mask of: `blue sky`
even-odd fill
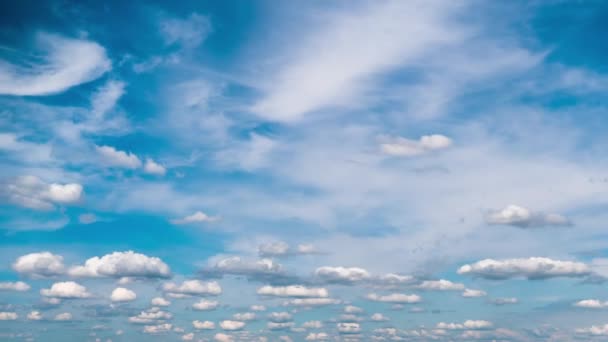
[[[523,341],[608,340],[608,238],[605,227],[608,198],[607,120],[608,50],[602,40],[607,28],[608,5],[601,1],[412,1],[177,1],[117,2],[23,1],[0,5],[0,340],[33,341]]]

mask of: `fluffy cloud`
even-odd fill
[[[271,259],[249,260],[242,259],[239,257],[236,256],[219,259],[213,266],[204,268],[203,273],[211,277],[220,277],[226,275],[244,276],[253,281],[260,281],[274,283],[291,281],[289,282],[294,282],[295,278],[286,274],[281,264],[278,263]]]
[[[409,295],[396,293],[387,295],[380,295],[373,293],[369,293],[366,297],[368,300],[380,302],[395,303],[407,304],[410,303],[418,303],[423,299],[419,296],[414,294]]]
[[[458,274],[477,276],[490,279],[504,279],[518,277],[524,277],[530,279],[543,279],[555,277],[581,277],[589,275],[591,272],[589,267],[583,263],[568,261],[562,261],[539,257],[533,257],[525,259],[507,259],[503,260],[485,259],[472,264],[465,265],[459,268]]]
[[[27,316],[26,318],[29,320],[38,321],[43,319],[43,317],[40,311],[31,311]]]
[[[287,297],[328,297],[329,295],[327,289],[323,288],[309,288],[304,286],[298,285],[291,285],[289,286],[281,286],[277,287],[273,286],[265,286],[261,287],[256,291],[260,295],[270,296]]]
[[[467,320],[463,323],[447,323],[441,322],[436,325],[437,329],[454,330],[459,330],[468,329],[472,330],[485,329],[490,329],[493,325],[491,322],[483,320]]]
[[[310,333],[306,336],[305,340],[308,341],[321,341],[328,340],[329,338],[328,334],[323,332],[319,332],[321,333]]]
[[[473,298],[486,296],[487,294],[485,291],[472,289],[465,289],[463,293],[462,292],[462,297],[469,298]]]
[[[180,338],[184,341],[192,341],[194,338],[194,333],[187,333],[189,334],[185,334]]]
[[[129,302],[134,300],[138,297],[134,291],[121,287],[117,287],[119,288],[114,289],[111,294],[111,298],[110,296],[112,302]]]
[[[144,327],[143,332],[149,334],[160,334],[170,332],[173,327],[173,325],[168,323],[162,323],[164,324],[153,325],[149,325]]]
[[[326,266],[315,269],[315,276],[321,280],[330,283],[352,283],[361,281],[369,279],[370,275],[367,270],[361,268],[355,267],[335,267]]]
[[[87,260],[83,266],[77,266],[70,268],[68,273],[73,276],[80,277],[116,277],[114,278],[127,277],[160,278],[167,278],[171,276],[170,269],[161,259],[130,251],[124,252],[115,252],[99,257],[94,257]]]
[[[458,283],[454,283],[448,280],[441,279],[439,280],[428,280],[423,282],[417,286],[417,288],[425,290],[448,291],[456,290],[456,291],[460,290],[464,290],[465,288],[464,284]]]
[[[145,173],[154,175],[158,175],[162,176],[166,174],[166,168],[160,164],[156,163],[155,161],[150,158],[147,158],[143,169]]]
[[[205,311],[215,310],[219,305],[219,302],[206,300],[203,299],[193,304],[192,307],[194,310]]]
[[[289,329],[293,327],[295,323],[291,322],[267,322],[267,328],[270,330],[280,330]]]
[[[234,320],[241,321],[251,321],[256,319],[256,314],[251,312],[246,312],[244,313],[237,313],[233,315]]]
[[[14,312],[0,312],[0,321],[15,320],[18,318],[18,314]]]
[[[408,157],[420,155],[427,153],[431,151],[444,149],[450,146],[452,143],[451,139],[443,135],[437,134],[427,135],[421,137],[417,140],[412,140],[400,137],[387,137],[383,138],[384,142],[380,144],[380,148],[383,153],[388,155],[397,156]]]
[[[56,315],[55,314],[54,320],[57,321],[71,321],[73,317],[71,313],[66,312],[64,313],[60,313]]]
[[[231,336],[226,334],[220,333],[216,333],[214,336],[214,340],[220,342],[233,342],[234,340],[235,339]]]
[[[162,289],[166,292],[172,294],[190,295],[203,296],[211,295],[216,296],[222,293],[222,289],[218,283],[214,281],[208,282],[204,282],[197,280],[185,280],[182,284],[178,285],[172,282],[163,284]]]
[[[85,287],[75,282],[71,281],[65,282],[58,282],[53,284],[50,289],[41,289],[40,294],[46,297],[51,297],[65,299],[77,299],[88,298],[92,296]]]
[[[156,323],[159,321],[163,321],[168,320],[172,318],[172,314],[168,312],[163,311],[157,308],[152,308],[146,311],[142,311],[136,316],[129,317],[129,322],[136,324],[151,324]]]
[[[337,326],[338,332],[342,334],[353,334],[361,332],[361,328],[359,323],[350,322],[348,323],[342,322],[344,323],[338,323]]]
[[[170,301],[164,298],[160,297],[156,297],[151,300],[151,305],[156,306],[168,306],[172,303]]]
[[[268,320],[274,322],[285,322],[290,321],[293,319],[291,314],[287,312],[273,312],[268,315]]]
[[[339,304],[340,300],[329,298],[298,298],[283,302],[282,306],[300,306],[307,307],[322,306],[335,304]]]
[[[220,327],[224,330],[232,331],[239,330],[243,329],[245,327],[245,323],[240,321],[226,320],[219,322]]]
[[[345,306],[343,310],[345,313],[354,314],[361,313],[365,311],[362,308],[351,305],[347,305],[349,306]]]
[[[192,322],[192,324],[195,329],[202,330],[210,330],[215,329],[215,323],[210,321],[202,321],[196,320]]]
[[[70,204],[76,203],[80,200],[83,193],[83,189],[82,185],[75,183],[62,184],[58,183],[46,183],[39,178],[34,176],[19,176],[12,182],[6,185],[5,192],[9,201],[17,205],[28,208],[38,210],[51,210],[55,208],[55,205]]]
[[[96,43],[87,40],[75,39],[70,39],[47,33],[39,33],[36,38],[37,46],[43,54],[42,63],[38,64],[25,63],[13,64],[0,60],[0,94],[7,95],[27,96],[46,95],[61,92],[77,85],[91,81],[99,77],[111,69],[111,63],[107,56],[104,48]]]
[[[263,305],[252,305],[250,308],[250,310],[255,311],[266,311],[267,308]]]
[[[18,282],[0,282],[0,291],[16,291],[21,292],[28,291],[31,287],[27,283],[20,281],[16,281]]]
[[[486,223],[494,225],[510,225],[522,228],[530,228],[548,226],[568,226],[572,224],[567,218],[559,214],[538,212],[533,212],[526,208],[516,205],[509,205],[503,209],[488,212],[485,217]]]
[[[312,254],[316,254],[318,253],[316,249],[313,245],[307,244],[298,244],[295,248],[286,243],[281,241],[262,244],[258,247],[258,253],[262,258],[269,257],[283,257],[301,255]]]
[[[132,153],[118,150],[112,146],[103,146],[96,146],[96,150],[102,159],[102,162],[106,165],[112,167],[124,168],[129,169],[136,169],[142,166],[142,162],[136,155]]]
[[[303,323],[302,322],[302,327],[308,329],[319,329],[323,327],[323,323],[320,321],[307,321]]]
[[[181,224],[191,224],[195,223],[212,222],[218,221],[220,219],[217,217],[213,217],[206,214],[200,211],[198,211],[191,215],[189,215],[179,219],[175,219],[171,220],[171,223],[180,225]]]
[[[603,302],[599,300],[595,299],[589,299],[585,300],[582,300],[575,303],[573,305],[577,307],[586,308],[599,309],[608,307],[608,301]]]
[[[499,306],[511,304],[517,304],[519,299],[511,297],[506,297],[504,298],[497,298],[492,301],[493,304]]]
[[[369,318],[373,321],[379,322],[384,321],[388,321],[389,319],[389,318],[385,316],[381,313],[375,313]]]
[[[576,333],[581,334],[596,336],[608,336],[608,324],[604,324],[606,325],[600,325],[598,326],[594,325],[590,327],[586,328],[582,328],[576,329]]]

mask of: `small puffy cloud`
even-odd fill
[[[463,293],[462,292],[462,297],[469,298],[483,297],[487,295],[488,294],[484,291],[482,290],[468,289],[469,288],[465,289]]]
[[[151,300],[151,305],[155,306],[166,307],[164,306],[168,306],[172,303],[170,301],[164,298],[160,297],[156,297]]]
[[[291,300],[283,302],[282,306],[299,306],[306,307],[323,306],[335,304],[339,304],[340,300],[329,298],[296,298]]]
[[[94,257],[87,260],[84,265],[70,268],[68,273],[73,276],[78,277],[112,277],[116,278],[127,277],[160,278],[167,278],[172,275],[170,269],[161,259],[130,251],[124,252],[115,252],[99,257]]]
[[[193,304],[192,307],[194,310],[203,311],[207,311],[214,310],[219,307],[219,302],[215,301],[211,301],[202,299],[202,300]]]
[[[200,211],[198,211],[191,215],[189,215],[179,219],[175,219],[171,220],[171,223],[180,225],[183,224],[189,224],[209,222],[215,222],[219,220],[219,218],[217,217],[210,216]]]
[[[246,312],[244,313],[237,313],[233,315],[234,320],[241,321],[251,321],[256,319],[256,314],[251,312]]]
[[[373,321],[380,322],[384,321],[388,321],[389,319],[389,318],[385,316],[381,313],[375,313],[369,318]]]
[[[293,319],[291,314],[287,312],[273,312],[268,315],[268,320],[274,322],[285,322],[290,321]]]
[[[136,316],[129,317],[129,322],[136,324],[152,324],[156,323],[160,321],[164,321],[168,320],[172,318],[172,314],[168,312],[161,310],[157,308],[152,308],[146,311],[142,311]]]
[[[185,48],[193,48],[201,44],[211,32],[211,23],[208,17],[193,13],[187,19],[173,18],[167,19],[161,22],[160,28],[160,32],[166,44],[169,45],[178,44]]]
[[[184,341],[192,341],[194,338],[194,333],[190,333],[182,335],[181,339]]]
[[[503,298],[496,298],[491,302],[495,305],[501,306],[503,305],[516,304],[518,303],[518,299],[513,297],[507,297]]]
[[[608,301],[603,302],[599,300],[595,299],[585,299],[587,300],[582,300],[575,303],[573,305],[577,307],[584,308],[598,309],[607,308],[608,306]]]
[[[166,333],[171,331],[173,327],[172,324],[168,323],[162,323],[164,324],[152,325],[148,325],[144,327],[143,332],[149,334],[161,334]]]
[[[359,323],[349,322],[348,323],[344,322],[342,323],[338,323],[337,325],[337,329],[339,333],[344,334],[355,334],[361,332],[361,328]]]
[[[220,277],[226,275],[245,276],[248,280],[269,282],[274,283],[279,281],[294,280],[291,276],[287,275],[282,266],[282,265],[271,259],[247,260],[241,258],[237,256],[220,258],[214,265],[203,270],[203,274],[213,277]]]
[[[383,142],[380,144],[380,148],[383,153],[388,155],[406,157],[418,156],[436,150],[440,150],[449,147],[452,143],[451,139],[443,135],[437,134],[431,135],[424,135],[417,140],[413,140],[400,137],[382,137]]]
[[[222,333],[216,333],[213,338],[214,338],[215,341],[220,342],[233,342],[234,340],[234,338],[230,335],[229,335]]]
[[[192,322],[192,324],[195,329],[202,330],[210,330],[215,329],[215,323],[210,321],[202,321],[196,320]]]
[[[147,158],[143,169],[145,173],[155,175],[164,176],[166,173],[166,168],[160,164],[156,163],[153,159],[149,158]]]
[[[485,216],[485,220],[488,224],[497,225],[509,225],[524,228],[530,228],[548,226],[568,226],[572,224],[567,218],[559,214],[552,213],[534,212],[526,208],[512,204],[500,210],[489,211]]]
[[[292,322],[267,322],[267,328],[270,330],[283,330],[292,328],[294,325],[294,323]]]
[[[71,39],[48,33],[39,33],[36,37],[36,45],[42,55],[39,63],[25,63],[13,64],[6,61],[0,61],[0,94],[22,96],[38,96],[59,93],[77,85],[91,81],[99,77],[111,69],[111,62],[107,57],[105,49],[95,42],[79,39]]]
[[[387,273],[376,278],[374,281],[375,284],[380,286],[391,287],[409,284],[413,283],[416,279],[412,276],[408,275],[404,275],[393,273]]]
[[[110,146],[102,145],[104,146],[96,146],[96,150],[102,159],[102,162],[106,165],[112,167],[124,168],[129,169],[136,169],[142,166],[142,162],[134,153],[122,151]]]
[[[355,267],[337,267],[323,266],[325,267],[320,267],[315,270],[315,276],[321,280],[330,283],[352,283],[366,280],[370,278],[370,275],[367,270],[361,268]]]
[[[65,312],[66,313],[61,313],[57,314],[54,318],[55,321],[71,321],[73,317],[71,313]]]
[[[40,294],[46,297],[51,297],[63,299],[77,299],[88,298],[92,296],[87,290],[84,286],[72,281],[65,282],[58,282],[53,284],[50,289],[41,289]]]
[[[483,320],[467,320],[463,323],[447,323],[441,322],[436,325],[436,329],[453,330],[462,330],[466,329],[473,330],[488,329],[492,327],[493,325],[491,322]]]
[[[36,210],[51,210],[55,208],[55,205],[64,205],[76,203],[81,199],[83,193],[83,189],[82,185],[75,183],[59,184],[61,183],[47,183],[35,176],[20,176],[7,184],[4,190],[10,202],[19,206]]]
[[[239,330],[243,329],[245,327],[245,323],[240,321],[226,320],[219,322],[220,327],[224,330],[232,331]]]
[[[205,282],[197,280],[187,280],[179,285],[172,282],[163,284],[162,289],[166,292],[172,294],[190,295],[201,296],[205,296],[209,295],[216,296],[222,293],[222,290],[218,282],[213,281],[209,282]]]
[[[295,248],[286,243],[281,241],[276,241],[278,242],[273,242],[262,244],[258,247],[258,253],[260,257],[283,257],[301,255],[312,254],[316,254],[318,253],[316,249],[313,245],[307,244],[298,244]]]
[[[0,321],[3,321],[14,320],[18,319],[18,314],[14,312],[0,312]]]
[[[529,257],[531,258],[508,259],[503,260],[485,259],[472,264],[468,264],[464,265],[458,269],[458,274],[465,275],[471,275],[489,279],[505,279],[517,277],[523,277],[529,279],[543,279],[555,277],[581,277],[589,275],[591,272],[590,268],[584,263],[569,261],[563,261],[540,257]]]
[[[321,321],[315,320],[313,321],[307,321],[303,323],[302,322],[302,327],[308,329],[319,329],[323,327],[323,323]]]
[[[26,318],[29,320],[36,321],[42,320],[43,318],[43,317],[40,311],[31,311],[27,316]]]
[[[252,305],[250,308],[250,310],[255,311],[266,311],[267,308],[263,305]]]
[[[305,340],[308,341],[322,341],[329,340],[329,338],[328,334],[323,332],[318,332],[320,333],[310,333],[306,336]]]
[[[324,288],[311,288],[299,285],[292,285],[288,286],[265,286],[261,287],[257,290],[257,294],[266,296],[289,297],[329,297],[329,292]]]
[[[94,223],[98,221],[98,217],[94,214],[90,213],[86,213],[78,216],[78,219],[79,223],[84,224],[89,224]]]
[[[343,311],[346,313],[352,314],[356,314],[364,312],[364,311],[362,308],[351,305],[349,305],[344,307]]]
[[[448,280],[441,279],[439,280],[427,280],[418,285],[417,288],[424,290],[445,291],[457,291],[464,290],[465,288],[464,284],[458,283],[454,283]]]
[[[580,328],[575,330],[577,334],[591,335],[594,336],[608,336],[608,324],[604,324],[606,325],[594,325],[590,327],[586,328]]]
[[[407,295],[409,294],[403,294],[397,293],[386,295],[380,295],[373,293],[369,293],[366,297],[368,300],[380,302],[393,303],[407,304],[412,303],[418,303],[423,299],[419,296],[414,294]]]
[[[24,292],[30,290],[31,286],[26,283],[21,281],[16,281],[18,282],[0,282],[0,291],[13,291]]]
[[[110,298],[112,302],[129,302],[135,300],[137,297],[136,293],[133,291],[122,287],[118,287],[112,291],[111,296]]]

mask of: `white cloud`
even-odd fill
[[[91,81],[99,77],[111,69],[111,63],[107,56],[104,48],[96,43],[85,40],[64,38],[53,34],[39,33],[36,38],[37,47],[44,53],[43,63],[35,64],[27,63],[28,67],[10,63],[5,61],[0,61],[0,94],[8,95],[27,96],[47,95],[62,92],[74,86]]]
[[[302,322],[302,327],[308,329],[319,329],[323,327],[323,323],[320,321],[317,320],[313,321],[307,321],[303,323]]]
[[[447,323],[441,322],[436,325],[436,329],[455,330],[459,330],[468,329],[472,330],[485,329],[490,329],[493,325],[491,322],[483,320],[467,320],[463,323]]]
[[[517,298],[511,297],[507,297],[503,298],[497,298],[492,301],[493,304],[501,306],[501,305],[516,304],[519,302]]]
[[[160,32],[164,40],[166,45],[179,44],[186,48],[194,48],[201,44],[211,32],[212,29],[210,20],[205,16],[194,13],[186,19],[170,18],[161,22],[160,27]]]
[[[115,107],[118,101],[124,94],[126,84],[123,82],[114,80],[110,80],[94,93],[91,100],[91,113],[93,117],[93,122],[99,122],[110,111]]]
[[[464,284],[458,283],[454,283],[448,280],[441,279],[439,280],[431,280],[423,281],[417,288],[425,290],[447,291],[458,290],[464,290],[465,288]]]
[[[33,164],[38,164],[53,161],[53,148],[51,144],[47,143],[38,143],[26,141],[21,137],[13,133],[0,133],[0,151],[4,151],[13,154],[18,160]]]
[[[66,312],[64,313],[60,313],[56,315],[55,314],[54,320],[57,321],[71,321],[73,317],[71,313]]]
[[[40,311],[31,311],[27,316],[26,318],[29,320],[37,321],[43,319],[43,317]]]
[[[375,313],[369,318],[373,321],[379,322],[384,321],[388,321],[389,319],[389,318],[385,316],[381,313]]]
[[[469,288],[465,289],[463,293],[462,292],[462,297],[469,298],[473,298],[486,296],[488,294],[484,291],[482,290],[468,289]]]
[[[460,31],[446,25],[443,20],[456,6],[421,1],[409,2],[373,2],[363,6],[352,6],[347,13],[337,13],[323,17],[330,20],[321,24],[314,24],[315,30],[299,41],[297,52],[290,53],[289,62],[279,69],[277,76],[270,82],[265,96],[252,107],[254,112],[265,118],[278,121],[294,121],[300,119],[304,114],[324,108],[340,107],[351,107],[373,84],[374,77],[407,62],[412,62],[430,49],[436,48],[438,44],[453,40],[460,35]]]
[[[373,293],[369,293],[366,297],[368,300],[381,302],[394,303],[401,303],[405,304],[410,303],[418,303],[422,300],[420,296],[413,294],[409,295],[396,293],[387,295],[380,295]]]
[[[75,299],[88,298],[92,296],[85,287],[75,282],[71,281],[65,282],[58,282],[53,284],[50,289],[41,289],[40,294],[46,297],[51,297],[65,299]]]
[[[285,322],[290,321],[293,319],[291,314],[287,312],[273,312],[268,315],[268,320],[274,322]]]
[[[419,140],[412,140],[400,137],[383,137],[382,140],[384,140],[380,145],[380,149],[385,154],[395,156],[408,157],[420,155],[436,150],[440,150],[449,147],[452,143],[451,139],[443,135],[437,134],[426,135],[419,138]]]
[[[128,277],[161,278],[167,278],[171,276],[170,268],[161,259],[130,251],[124,252],[115,252],[99,257],[94,257],[87,259],[84,265],[71,267],[68,272],[71,275],[77,277],[115,277],[113,278]]]
[[[313,245],[309,244],[300,244],[293,248],[288,244],[282,241],[273,242],[262,244],[258,247],[258,254],[262,257],[281,257],[301,255],[314,254],[318,253],[316,249]]]
[[[194,338],[194,333],[187,333],[189,334],[185,334],[180,338],[184,341],[192,341]]]
[[[525,228],[529,228],[547,226],[568,226],[572,224],[565,216],[553,213],[533,212],[526,208],[512,204],[500,210],[491,211],[486,214],[485,219],[488,224],[499,225],[510,225]]]
[[[490,279],[504,279],[518,277],[524,277],[530,279],[542,279],[556,277],[580,277],[589,275],[591,271],[587,265],[579,262],[553,260],[548,258],[538,257],[529,257],[531,258],[509,259],[501,260],[485,259],[472,264],[465,265],[459,268],[458,274],[477,276]]]
[[[338,323],[337,326],[338,332],[344,334],[353,334],[361,332],[361,328],[359,323],[350,322],[348,323],[342,322],[344,323]]]
[[[282,275],[284,272],[282,265],[270,259],[262,259],[253,261],[241,259],[240,257],[235,256],[220,259],[211,269],[214,272],[221,274],[241,275],[254,278],[261,277],[275,276]]]
[[[159,321],[163,321],[171,319],[173,317],[171,313],[161,310],[157,308],[152,308],[146,311],[142,311],[136,316],[129,317],[129,322],[136,324],[151,324],[155,323]]]
[[[237,313],[233,315],[233,319],[239,321],[251,321],[256,319],[256,314],[251,312],[246,312],[244,313]]]
[[[240,330],[244,328],[245,327],[245,323],[240,321],[226,320],[219,322],[220,327],[224,330],[232,331],[236,330]]]
[[[111,167],[116,167],[130,169],[136,169],[141,167],[142,163],[140,159],[134,154],[130,152],[120,151],[113,147],[104,145],[102,146],[96,146],[96,151],[101,157],[104,164]]]
[[[328,340],[329,338],[328,334],[323,332],[318,332],[320,333],[310,333],[305,337],[306,341],[315,341]]]
[[[603,302],[599,300],[595,299],[585,299],[587,300],[582,300],[577,302],[573,305],[577,307],[586,308],[599,309],[608,307],[608,301]]]
[[[144,172],[149,174],[162,176],[166,174],[166,168],[160,164],[156,163],[155,161],[150,158],[147,158],[145,163],[144,166]]]
[[[173,326],[172,324],[168,323],[162,323],[164,324],[152,325],[148,325],[144,327],[143,332],[149,334],[160,334],[170,332]]]
[[[49,277],[63,274],[65,271],[65,267],[63,263],[63,256],[53,254],[49,252],[40,252],[38,253],[32,253],[21,256],[13,263],[12,267],[16,272],[28,275],[34,277]]]
[[[255,311],[266,311],[267,308],[263,305],[252,305],[250,308],[250,310]]]
[[[203,311],[207,311],[214,310],[219,307],[219,302],[217,301],[211,301],[203,299],[198,302],[192,304],[192,308],[196,310]]]
[[[18,282],[0,282],[0,291],[16,291],[21,292],[28,291],[31,287],[27,283],[20,281],[16,281]]]
[[[192,322],[192,324],[195,329],[204,330],[210,330],[215,329],[215,323],[210,321],[202,321],[196,320]]]
[[[324,288],[310,288],[303,286],[299,285],[281,286],[277,287],[268,285],[261,287],[257,290],[257,294],[262,295],[268,296],[289,297],[329,297],[329,292]]]
[[[196,211],[193,215],[189,215],[180,219],[175,219],[171,221],[174,224],[188,224],[195,223],[210,222],[214,222],[219,220],[219,218],[217,217],[210,216],[200,211]]]
[[[18,318],[18,314],[14,312],[0,312],[0,321],[15,320]]]
[[[117,287],[119,288],[114,289],[111,294],[111,298],[110,296],[112,302],[129,302],[134,300],[138,297],[134,291],[121,287]]]
[[[339,304],[340,300],[329,298],[296,298],[291,300],[283,302],[282,306],[301,306],[306,307],[323,306],[328,305]]]
[[[365,311],[362,308],[351,305],[349,305],[344,307],[344,311],[345,313],[354,314],[361,313]]]
[[[172,303],[170,301],[164,298],[160,297],[156,297],[151,300],[151,305],[156,306],[168,306]]]
[[[594,325],[590,327],[586,328],[581,328],[574,330],[579,334],[583,334],[595,336],[608,336],[608,324],[604,324],[606,325],[600,325],[598,326]]]
[[[291,322],[267,322],[267,328],[270,330],[280,330],[289,329],[293,327],[295,323]]]
[[[55,208],[55,205],[70,204],[76,203],[80,200],[83,193],[83,189],[82,185],[75,183],[59,184],[61,183],[47,183],[35,176],[19,176],[11,183],[7,184],[6,191],[9,201],[17,205],[28,208],[38,210],[51,210]]]
[[[370,278],[370,275],[367,270],[361,268],[355,267],[335,267],[323,266],[325,267],[320,267],[315,270],[315,275],[322,280],[332,283],[351,283],[366,280]]]
[[[233,342],[234,340],[234,338],[230,335],[225,334],[221,333],[216,333],[214,336],[214,340],[220,342]]]
[[[204,282],[197,280],[187,280],[178,285],[172,282],[163,284],[162,289],[166,292],[173,294],[204,296],[211,295],[216,296],[222,293],[222,289],[218,283],[214,281],[208,282]]]

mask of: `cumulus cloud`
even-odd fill
[[[193,304],[192,307],[195,310],[204,311],[208,311],[217,309],[219,305],[219,301],[211,301],[202,299],[202,300]]]
[[[465,289],[462,294],[462,297],[469,298],[473,298],[486,296],[487,294],[485,291],[481,290],[469,289]]]
[[[230,335],[229,335],[222,333],[216,333],[214,336],[214,340],[218,342],[233,342],[234,340],[234,338]]]
[[[143,169],[145,173],[155,175],[164,176],[166,173],[166,168],[162,165],[158,163],[156,163],[153,159],[149,158],[147,158]]]
[[[342,303],[341,301],[336,299],[328,298],[297,298],[283,302],[282,306],[299,306],[306,307],[323,306]]]
[[[270,296],[285,297],[329,297],[329,292],[324,288],[311,288],[300,285],[292,285],[288,286],[266,286],[260,287],[256,292],[260,295]]]
[[[443,135],[437,134],[425,135],[416,140],[412,140],[400,137],[383,137],[384,142],[380,143],[380,148],[383,153],[388,155],[406,157],[416,156],[428,153],[432,151],[448,148],[452,143],[451,139]]]
[[[170,332],[173,327],[173,325],[169,323],[162,323],[164,324],[152,325],[144,326],[143,332],[149,334],[160,334]]]
[[[39,33],[36,37],[36,45],[42,54],[42,59],[36,63],[28,63],[12,64],[6,61],[0,61],[0,95],[35,96],[59,93],[73,87],[96,79],[111,69],[111,63],[107,56],[104,48],[95,42],[79,39],[71,39],[48,33]]]
[[[344,334],[355,334],[361,332],[361,328],[359,323],[349,322],[343,322],[337,324],[337,329],[339,333]]]
[[[502,298],[496,298],[491,302],[495,305],[501,306],[503,305],[516,304],[518,303],[518,299],[513,297],[506,297]]]
[[[548,226],[568,226],[572,224],[565,216],[553,213],[533,212],[526,208],[512,204],[503,209],[490,211],[485,215],[485,219],[488,224],[497,225],[510,225],[522,228],[530,228]]]
[[[53,284],[50,289],[41,289],[40,294],[46,297],[51,297],[63,299],[77,299],[88,298],[92,296],[87,290],[84,286],[72,281],[65,282],[58,282]]]
[[[448,280],[441,279],[439,280],[428,280],[423,282],[416,287],[423,290],[447,291],[453,291],[464,290],[465,288],[464,284],[458,283],[454,283]]]
[[[258,252],[259,256],[264,258],[269,257],[283,257],[301,255],[313,254],[317,254],[318,252],[314,246],[310,244],[300,244],[294,247],[291,246],[285,242],[277,241],[278,242],[273,242],[262,244],[258,248]]]
[[[283,268],[282,265],[271,259],[247,260],[237,256],[225,257],[220,259],[212,266],[204,268],[201,273],[205,276],[214,277],[221,277],[225,275],[243,276],[252,281],[259,281],[268,282],[273,284],[277,283],[296,282],[296,278],[287,274]]]
[[[252,305],[250,308],[250,310],[255,311],[266,311],[267,308],[263,305]]]
[[[226,320],[219,322],[220,327],[224,330],[232,331],[239,330],[243,329],[245,327],[245,323],[240,321]]]
[[[23,207],[38,210],[50,210],[54,209],[56,205],[64,205],[73,204],[79,201],[83,194],[83,189],[82,185],[75,183],[59,184],[61,183],[47,183],[35,176],[20,176],[16,178],[11,182],[7,184],[4,191],[10,202]]]
[[[182,218],[176,219],[171,220],[171,223],[180,225],[183,224],[188,224],[208,222],[214,222],[219,220],[219,217],[216,217],[210,216],[200,211],[196,211],[194,214],[186,216]]]
[[[115,252],[99,257],[93,257],[87,260],[84,265],[71,267],[68,272],[71,276],[80,277],[112,277],[116,278],[127,277],[158,278],[167,278],[171,276],[170,269],[161,259],[130,251],[124,252]]]
[[[590,327],[586,328],[580,328],[575,330],[577,334],[582,334],[596,336],[608,336],[608,324],[604,324],[606,325],[594,325]]]
[[[27,316],[26,318],[29,320],[36,321],[42,320],[43,318],[43,317],[40,311],[31,311]]]
[[[395,303],[407,304],[412,303],[418,303],[423,299],[419,296],[414,294],[407,295],[409,294],[403,294],[397,293],[386,295],[380,295],[373,293],[369,293],[366,297],[368,300],[380,302]]]
[[[140,159],[134,153],[122,151],[110,146],[102,145],[104,146],[96,146],[96,150],[102,159],[102,162],[106,165],[112,167],[124,168],[129,169],[136,169],[141,167],[142,163]]]
[[[490,329],[493,325],[491,322],[483,320],[467,320],[463,323],[447,323],[441,322],[436,325],[436,329],[455,330],[461,330],[468,329],[472,330],[485,329]]]
[[[345,313],[354,314],[361,313],[365,311],[361,308],[356,306],[350,305],[346,305],[343,310]]]
[[[373,321],[377,322],[388,321],[389,319],[389,318],[385,316],[381,313],[375,313],[369,318]]]
[[[274,322],[285,322],[290,321],[293,319],[291,314],[287,312],[273,312],[268,315],[268,320]]]
[[[251,321],[256,319],[256,314],[251,312],[246,312],[244,313],[237,313],[233,315],[234,320],[241,321]]]
[[[192,322],[192,324],[195,329],[202,330],[210,330],[215,329],[215,323],[210,321],[202,321],[196,320]]]
[[[165,307],[163,306],[168,306],[172,303],[170,301],[164,298],[160,297],[156,297],[151,300],[151,305],[156,306],[160,306]]]
[[[73,317],[71,313],[65,312],[64,313],[60,313],[56,315],[55,314],[54,320],[57,321],[71,321]]]
[[[329,339],[329,335],[328,334],[323,332],[318,332],[320,333],[310,333],[306,336],[305,340],[308,341],[324,341]]]
[[[160,322],[164,321],[169,320],[173,317],[171,313],[161,310],[157,308],[152,308],[145,311],[141,311],[138,315],[129,317],[129,322],[136,324],[154,324],[160,321]]]
[[[267,322],[267,328],[270,330],[280,330],[289,329],[293,327],[295,323],[291,322]]]
[[[320,321],[317,320],[313,321],[307,321],[303,323],[302,322],[302,327],[308,329],[319,329],[323,327],[323,323]]]
[[[162,289],[166,292],[170,294],[174,294],[190,296],[192,295],[197,296],[207,296],[209,295],[216,296],[222,293],[222,289],[218,282],[213,281],[209,282],[205,282],[198,280],[186,280],[181,284],[177,284],[172,282],[163,284]]]
[[[14,320],[18,319],[18,314],[14,312],[0,312],[0,321],[3,321]]]
[[[28,291],[31,287],[27,283],[20,281],[16,281],[18,282],[0,282],[0,291],[16,291],[21,292]]]
[[[353,283],[362,281],[367,280],[371,277],[367,270],[361,268],[355,267],[337,267],[323,266],[325,267],[320,267],[315,270],[315,276],[321,280],[328,283]]]
[[[112,302],[129,302],[135,300],[137,297],[136,293],[133,291],[122,287],[118,287],[112,291],[111,296],[110,298]]]
[[[573,305],[577,307],[583,308],[600,309],[608,307],[608,301],[602,301],[595,299],[585,299],[587,300],[582,300],[575,303]]]
[[[472,264],[468,264],[464,265],[458,269],[458,274],[478,276],[489,279],[505,279],[517,277],[523,277],[529,279],[543,279],[557,277],[581,277],[589,275],[591,272],[589,267],[585,264],[578,262],[553,260],[548,258],[538,257],[499,260],[489,259],[485,259]]]

